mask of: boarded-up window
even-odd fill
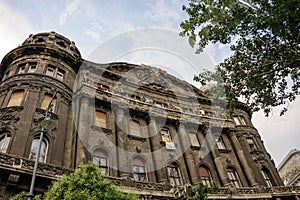
[[[199,141],[197,137],[197,134],[193,132],[190,132],[189,135],[190,141],[192,146],[199,147],[200,147],[200,145]]]
[[[42,102],[41,106],[41,110],[42,109],[46,110],[52,98],[53,97],[49,95],[45,95]],[[52,111],[51,109],[52,113],[55,109],[56,103],[56,99],[54,98],[52,102]]]
[[[98,126],[102,127],[103,128],[107,128],[106,121],[106,113],[105,113],[101,111],[96,111],[95,121],[95,125]]]
[[[130,129],[130,133],[131,135],[140,136],[140,125],[138,121],[131,120],[129,121]]]
[[[15,106],[19,106],[21,105],[24,93],[24,90],[18,90],[20,91],[16,91],[12,93],[10,100],[7,107]]]

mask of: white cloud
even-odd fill
[[[79,5],[80,1],[81,0],[74,0],[68,3],[67,4],[65,9],[61,14],[59,18],[59,25],[63,25],[65,22],[68,16],[71,16],[77,9]]]
[[[145,12],[145,17],[156,24],[158,24],[158,23],[163,27],[170,28],[179,27],[179,24],[178,24],[181,20],[180,10],[176,9],[174,9],[174,6],[181,6],[180,2],[178,5],[178,1],[174,1],[168,0],[169,1],[162,0],[158,0],[153,4],[148,4],[150,8],[150,9]]]
[[[103,28],[99,23],[93,22],[92,24],[91,22],[91,27],[86,30],[85,33],[93,39],[99,40],[101,37],[101,33],[105,31],[104,30]]]
[[[2,2],[0,2],[0,17],[1,19],[0,24],[2,28],[0,30],[0,42],[1,46],[0,51],[0,59],[1,59],[11,50],[15,48],[25,40],[30,34],[34,32],[34,29],[32,25],[26,18],[26,17],[19,13],[14,12],[14,11],[11,7],[6,4]]]

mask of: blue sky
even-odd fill
[[[185,38],[177,37],[180,22],[188,17],[182,10],[182,4],[187,4],[187,1],[169,0],[72,0],[61,1],[45,0],[41,1],[29,0],[5,0],[0,2],[0,26],[0,60],[4,57],[6,53],[19,45],[32,33],[54,31],[74,41],[85,59],[99,62],[122,61],[158,66],[180,78],[192,82],[193,75],[206,66],[217,63],[230,54],[227,47],[223,45],[209,45],[204,54],[195,55],[194,50],[189,47]],[[299,134],[300,126],[299,120],[300,116],[300,102],[299,97],[295,102],[290,104],[288,113],[283,117],[279,117],[276,108],[269,118],[264,118],[262,111],[253,115],[253,123],[260,133],[267,149],[277,165],[289,151],[294,148],[300,149],[300,138]],[[125,52],[119,54],[115,53],[124,47]],[[144,31],[145,28],[153,28],[150,32]],[[110,46],[110,49],[104,48]]]

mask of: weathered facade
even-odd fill
[[[57,127],[47,131],[43,142],[37,179],[35,186],[35,194],[45,191],[52,180],[58,179],[62,174],[69,173],[81,163],[93,162],[98,164],[103,174],[109,178],[115,180],[117,184],[125,186],[124,190],[139,193],[143,199],[186,199],[185,186],[200,183],[209,185],[214,184],[221,187],[216,193],[210,195],[209,199],[225,199],[229,197],[243,199],[296,199],[299,192],[299,187],[284,187],[273,161],[267,152],[259,134],[251,122],[251,116],[243,105],[235,111],[233,117],[229,117],[226,112],[226,103],[212,101],[208,94],[199,90],[191,85],[168,74],[164,71],[150,66],[121,63],[98,64],[84,60],[73,42],[54,32],[31,35],[18,47],[7,54],[1,62],[0,105],[0,198],[5,199],[22,190],[29,191],[37,143],[41,129],[41,122],[44,118],[46,108],[53,94],[57,91],[51,116]]]
[[[300,151],[296,149],[294,149],[290,151],[277,167],[278,171],[279,174],[282,179],[284,184],[287,186],[300,186]]]

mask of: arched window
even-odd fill
[[[138,158],[134,158],[132,162],[132,169],[133,177],[135,181],[147,181],[147,179],[145,163],[142,159]]]
[[[261,171],[264,178],[268,187],[272,187],[273,186],[270,176],[271,178],[269,171],[265,168],[264,167]]]
[[[46,94],[43,98],[42,104],[41,105],[41,109],[42,109],[46,110],[52,98],[52,95],[50,95]],[[53,105],[52,108],[52,112],[56,111],[55,110],[56,104],[56,98],[54,98],[52,104]]]
[[[11,140],[11,136],[9,134],[5,133],[6,134],[2,134],[0,137],[0,152],[5,153],[7,152],[9,145],[9,144]]]
[[[207,185],[207,186],[211,187],[212,181],[210,170],[205,165],[201,165],[199,168],[199,174],[203,185]]]
[[[181,184],[181,179],[180,175],[179,168],[176,163],[172,163],[168,165],[167,166],[167,170],[169,181],[170,184],[173,185],[181,185],[182,183]]]
[[[48,147],[47,142],[44,140],[43,139],[41,146],[39,160],[39,162],[46,162],[46,159]],[[29,159],[35,160],[37,155],[38,148],[39,142],[40,139],[34,139],[31,146],[31,150],[30,152]]]
[[[133,135],[138,136],[142,135],[140,133],[140,124],[139,122],[134,120],[130,120],[129,122],[130,130],[130,134]]]
[[[107,175],[109,174],[108,167],[109,166],[108,163],[108,154],[104,151],[101,149],[96,149],[93,153],[92,159],[94,164],[97,164],[99,167],[102,175]]]
[[[12,93],[8,104],[7,107],[15,106],[19,106],[21,105],[24,94],[24,90],[19,90],[15,91]]]
[[[235,169],[231,167],[229,167],[226,169],[227,173],[227,174],[229,178],[229,180],[232,185],[233,186],[239,188],[242,186],[240,181],[239,178],[239,177]]]
[[[100,111],[96,111],[95,114],[95,125],[98,126],[102,127],[103,128],[107,128],[107,116],[105,112]]]

